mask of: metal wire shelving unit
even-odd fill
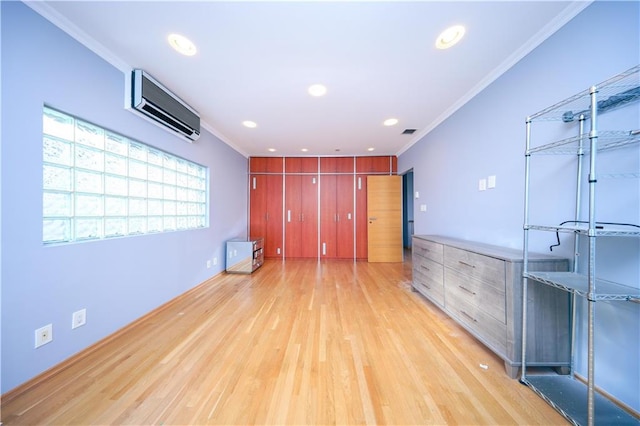
[[[636,224],[604,224],[596,221],[596,165],[598,153],[625,147],[640,146],[640,129],[598,132],[597,125],[600,114],[640,101],[640,64],[614,77],[547,108],[527,118],[526,124],[525,187],[523,291],[523,308],[522,369],[521,382],[528,386],[574,425],[615,424],[640,424],[639,420],[595,391],[594,335],[595,301],[624,301],[640,303],[640,283],[635,283],[631,286],[597,278],[595,268],[597,239],[603,237],[630,238],[640,238],[640,226]],[[572,300],[571,365],[569,375],[527,374],[526,346],[527,340],[527,288],[529,280],[558,288],[570,293]],[[562,225],[530,224],[531,159],[532,155],[571,155],[577,158],[575,219]],[[570,233],[574,234],[574,251],[573,272],[528,272],[529,235],[531,231]],[[587,300],[587,370],[586,384],[574,377],[576,310],[576,296]],[[534,123],[547,121],[577,122],[579,127],[577,136],[532,147],[531,129]],[[588,259],[586,263],[587,273],[578,272],[579,239],[588,237]],[[600,178],[629,179],[640,178],[640,170],[604,173]],[[584,182],[588,187],[588,220],[581,221],[581,187]],[[583,182],[583,161],[588,168],[587,180]],[[588,121],[589,131],[585,132],[585,126]]]

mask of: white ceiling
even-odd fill
[[[306,2],[126,1],[40,1],[27,4],[126,73],[135,68],[144,69],[199,112],[205,128],[245,155],[387,155],[403,152],[588,5],[589,1],[509,1],[335,2],[313,1]],[[450,50],[437,50],[433,45],[440,31],[456,23],[466,26],[465,38]],[[198,53],[192,57],[181,56],[171,49],[165,38],[173,32],[187,36],[197,45]],[[328,93],[320,99],[307,95],[307,87],[315,82],[327,85]],[[400,121],[395,127],[383,127],[382,122],[393,116]],[[254,120],[259,126],[253,129],[242,127],[243,120]],[[413,135],[401,135],[407,128],[418,129]]]

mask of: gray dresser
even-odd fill
[[[504,360],[507,373],[512,378],[516,378],[521,362],[522,310],[522,251],[434,235],[415,235],[412,242],[413,288],[429,299],[492,351]],[[570,363],[569,331],[570,321],[570,300],[566,292],[530,281],[529,286],[527,360],[527,365],[538,366],[569,367]],[[529,270],[566,271],[569,267],[569,260],[546,255],[529,254]]]

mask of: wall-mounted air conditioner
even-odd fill
[[[196,140],[200,135],[200,118],[197,112],[142,69],[134,69],[131,75],[131,101],[130,106],[141,114],[191,142]]]

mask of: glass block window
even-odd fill
[[[208,197],[207,168],[123,136],[48,107],[44,107],[43,114],[43,242],[47,244],[100,239],[207,227],[207,201]]]

